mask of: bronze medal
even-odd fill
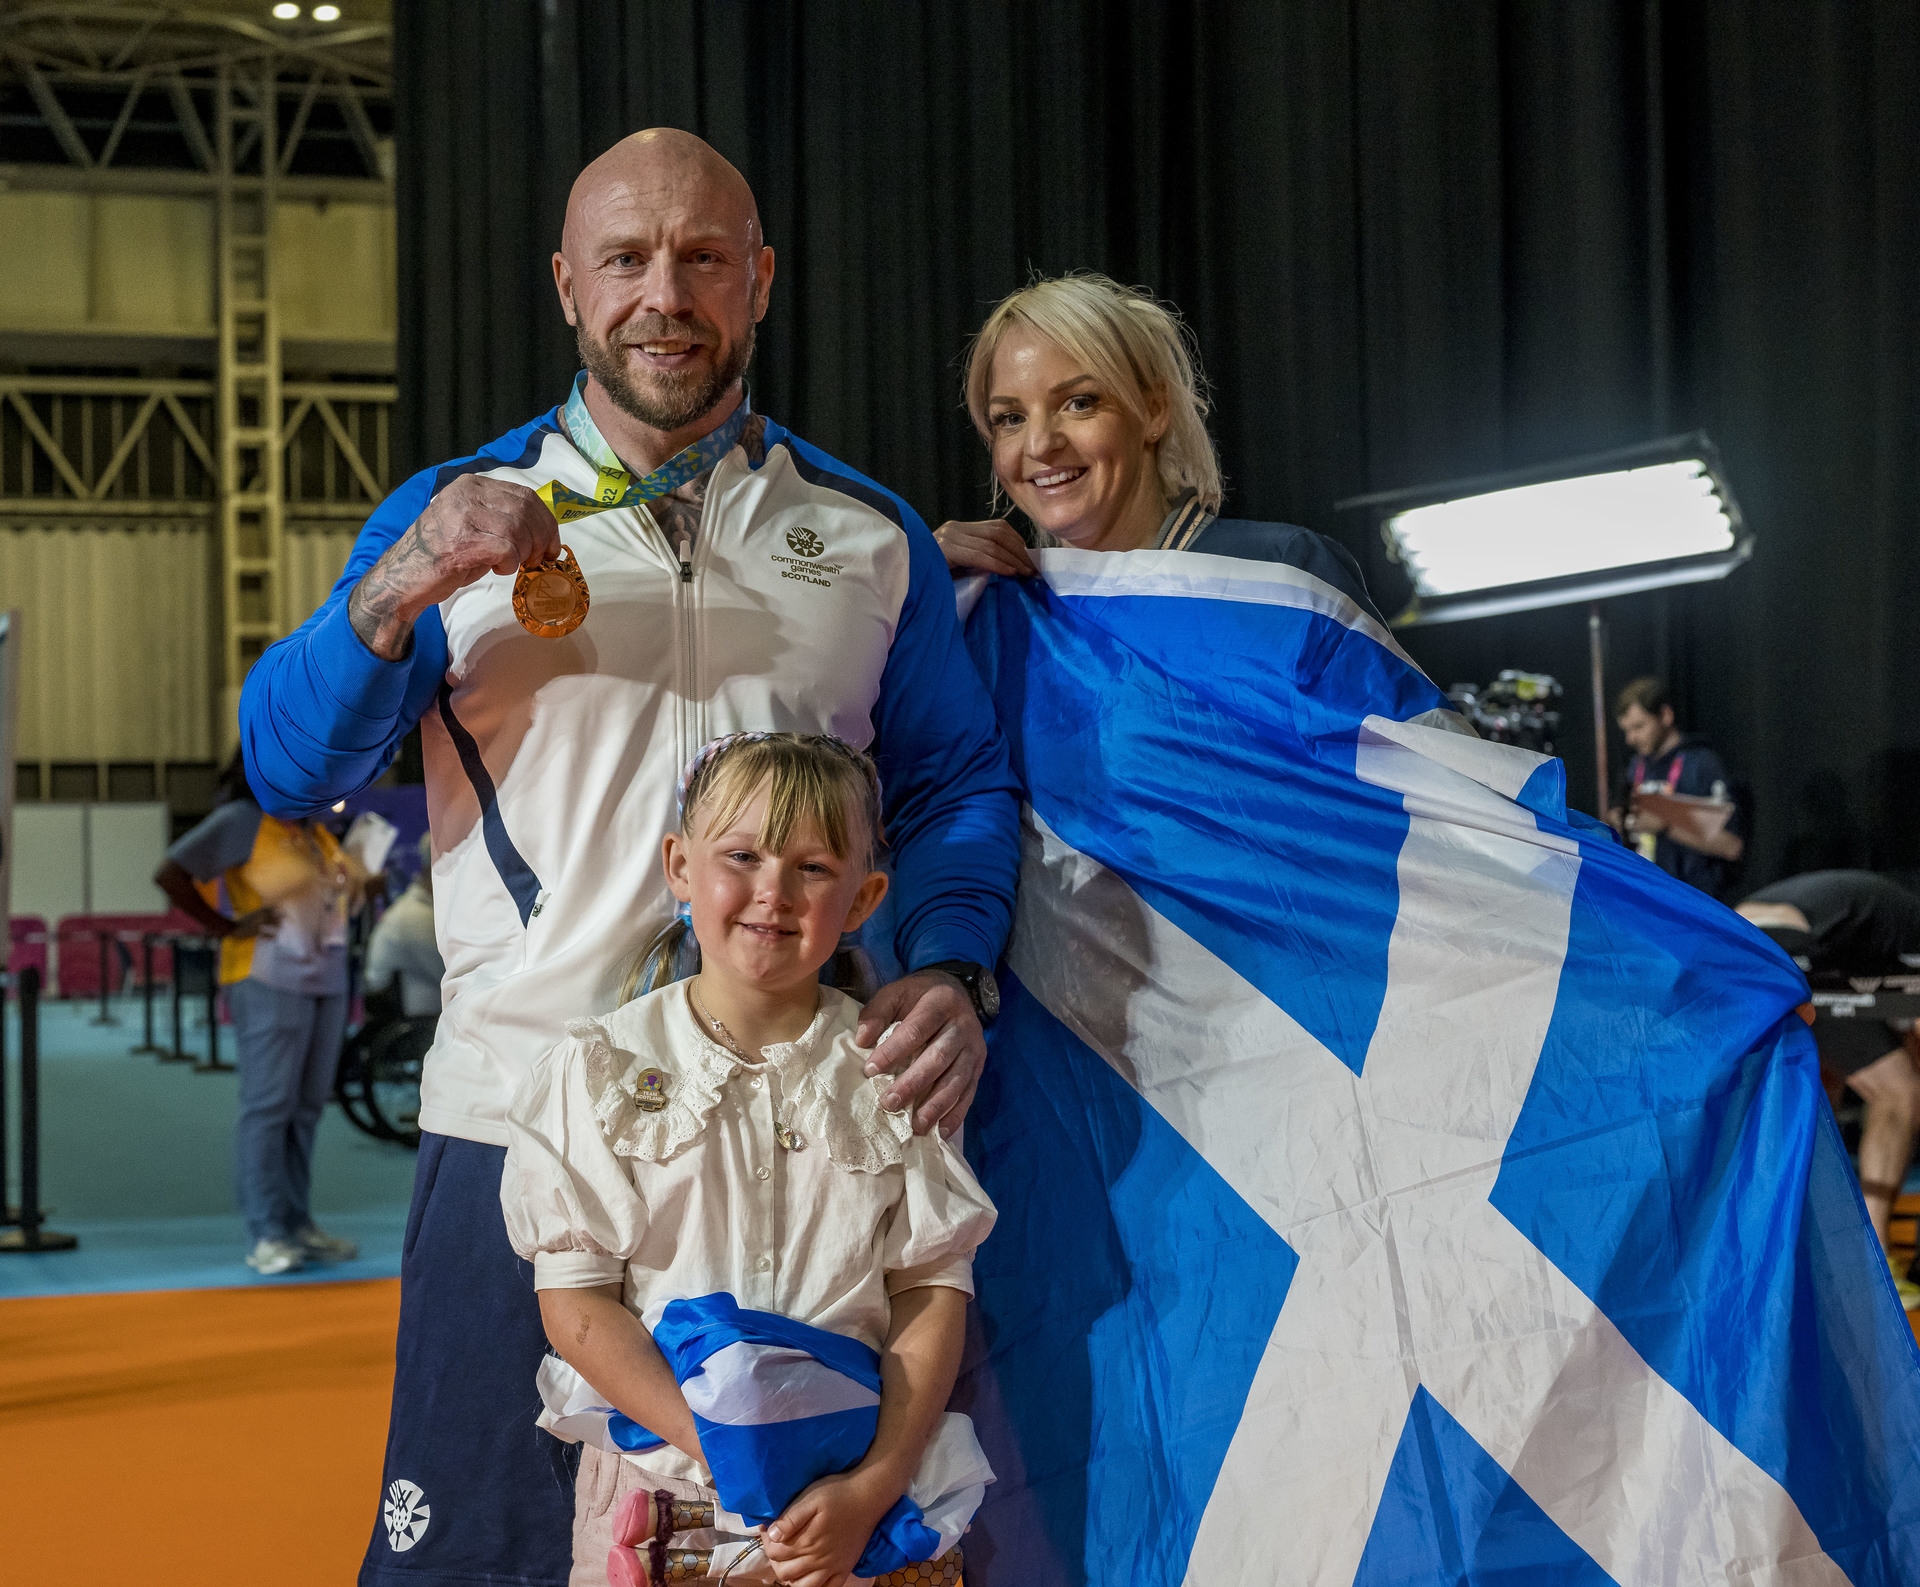
[[[515,617],[528,632],[542,638],[561,638],[576,629],[587,615],[590,597],[587,584],[571,549],[563,544],[557,559],[521,569],[515,581],[512,601]]]

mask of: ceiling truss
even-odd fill
[[[276,175],[297,175],[318,106],[333,105],[360,167],[331,174],[388,181],[390,170],[376,122],[391,104],[390,27],[382,23],[274,26],[240,14],[158,5],[8,4],[0,0],[0,86],[11,77],[24,91],[32,113],[11,116],[15,123],[36,121],[52,136],[69,167],[86,174],[114,169],[132,131],[172,133],[199,172],[216,173],[219,155],[208,125],[222,74],[272,96],[279,130]],[[261,139],[256,130],[233,148],[234,176],[260,175]],[[104,95],[118,103],[109,123],[98,108]]]

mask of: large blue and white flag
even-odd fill
[[[1294,569],[1186,553],[1047,553],[1040,581],[991,580],[967,628],[1029,794],[1020,900],[992,1060],[968,1125],[968,1152],[1002,1219],[976,1260],[981,1331],[962,1390],[998,1476],[966,1547],[977,1587],[1217,1585],[1920,1583],[1920,1364],[1822,1094],[1795,967],[1759,933],[1566,812],[1560,763],[1463,735],[1433,684],[1344,596]]]

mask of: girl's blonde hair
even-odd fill
[[[692,759],[681,780],[679,832],[691,839],[698,818],[701,830],[710,832],[730,824],[763,786],[768,790],[767,808],[756,842],[775,853],[784,851],[795,830],[811,822],[837,858],[872,870],[883,846],[878,774],[872,759],[836,737],[822,734],[740,733],[710,742]],[[699,948],[684,910],[650,938],[633,962],[622,984],[620,1002],[699,971]]]
[[[1060,277],[1038,279],[1004,299],[990,314],[968,349],[965,386],[968,411],[981,438],[991,444],[988,408],[993,361],[1003,337],[1022,326],[1058,344],[1144,423],[1151,393],[1163,394],[1168,423],[1154,455],[1162,490],[1170,504],[1191,488],[1204,508],[1217,513],[1223,498],[1221,472],[1205,423],[1209,408],[1193,335],[1175,310],[1144,289],[1127,287],[1102,274],[1078,271]],[[991,479],[995,506],[1002,502],[998,476]]]

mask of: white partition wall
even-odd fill
[[[168,810],[163,803],[91,804],[25,803],[15,811],[16,861],[12,883],[11,913],[15,916],[41,916],[52,926],[64,915],[102,913],[163,913],[169,906],[151,878],[164,857],[170,828]]]
[[[170,819],[167,804],[157,802],[97,804],[86,807],[90,913],[164,913],[169,907],[166,897],[152,881],[169,845]]]

